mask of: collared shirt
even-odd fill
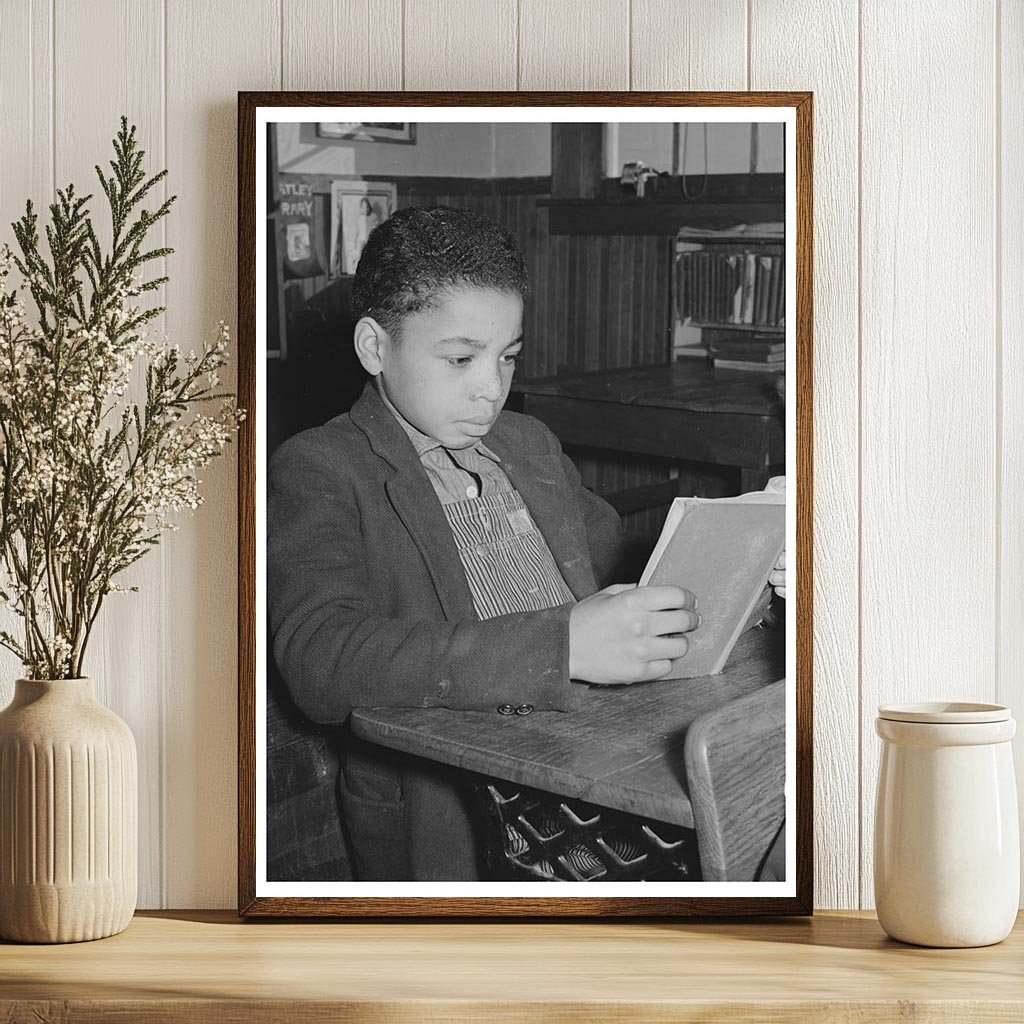
[[[378,380],[378,390],[385,404],[410,439],[442,505],[476,498],[511,492],[514,488],[500,465],[500,457],[480,440],[468,448],[449,450],[438,440],[420,431],[406,420],[388,398]]]

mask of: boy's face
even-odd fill
[[[442,293],[433,307],[405,317],[397,341],[384,333],[377,351],[382,384],[390,401],[413,426],[451,449],[467,448],[487,434],[506,401],[521,346],[523,303],[519,294],[473,286],[460,286]],[[372,374],[376,367],[366,366]]]

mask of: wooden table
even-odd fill
[[[785,473],[785,435],[781,404],[769,374],[714,371],[698,360],[689,359],[674,363],[635,368],[581,373],[514,383],[513,392],[521,397],[523,411],[543,421],[564,444],[735,468],[739,471],[741,491],[762,489],[770,476]]]
[[[624,687],[589,687],[581,711],[513,715],[440,709],[359,709],[352,713],[351,726],[357,736],[382,745],[470,771],[648,818],[696,829],[705,880],[750,880],[784,817],[785,715],[784,653],[781,632],[756,627],[740,637],[723,674],[697,679],[660,681]]]
[[[233,911],[167,911],[139,913],[124,934],[96,942],[59,946],[0,945],[0,1019],[6,1024],[91,1024],[95,1022],[221,1024],[247,1021],[416,1023],[448,1021],[563,1024],[715,1021],[840,1024],[919,1021],[931,1023],[1008,1024],[1024,1019],[1024,928],[1020,923],[1005,943],[981,949],[932,950],[902,945],[886,938],[869,912],[825,912],[812,917],[754,921],[516,922],[360,922],[238,921]]]

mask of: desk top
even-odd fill
[[[678,362],[639,367],[568,374],[532,380],[515,381],[513,391],[520,394],[663,408],[705,413],[727,413],[766,416],[777,414],[783,403],[776,393],[772,376],[768,374],[712,370],[702,360],[686,359]]]
[[[590,1020],[619,1022],[718,1021],[759,1022],[807,1021],[869,1024],[910,1020],[1007,1024],[1024,1019],[1024,925],[1020,924],[1004,943],[980,949],[934,950],[905,946],[886,938],[870,912],[827,912],[808,918],[736,921],[536,922],[361,922],[239,921],[233,911],[141,912],[123,934],[96,942],[59,946],[0,945],[0,1018],[9,1024],[55,1020],[86,1024],[114,1020],[141,1022],[309,1021],[360,1022],[478,1021],[574,1024]]]
[[[784,676],[784,653],[781,633],[755,627],[740,638],[722,675],[686,680],[670,680],[615,687],[588,687],[581,710],[568,714],[552,712],[520,716],[442,709],[359,709],[352,714],[351,725],[357,736],[404,752],[648,818],[692,828],[694,823],[683,763],[683,746],[688,726],[701,714]]]

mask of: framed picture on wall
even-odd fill
[[[353,180],[335,180],[331,182],[330,203],[331,214],[330,229],[331,276],[354,274],[363,248],[372,230],[395,211],[396,191],[394,184]]]
[[[239,97],[239,404],[250,410],[240,438],[239,801],[239,911],[247,915],[609,916],[811,914],[812,426],[811,94],[609,93],[242,93]],[[331,273],[293,282],[274,272],[272,180],[309,180],[314,201],[330,211]],[[416,148],[354,151],[323,125],[406,126],[417,124]],[[268,359],[268,310],[286,310],[284,357]]]
[[[317,123],[317,135],[322,138],[349,141],[372,142],[415,143],[415,125],[411,123],[382,122],[378,123],[351,122]]]

